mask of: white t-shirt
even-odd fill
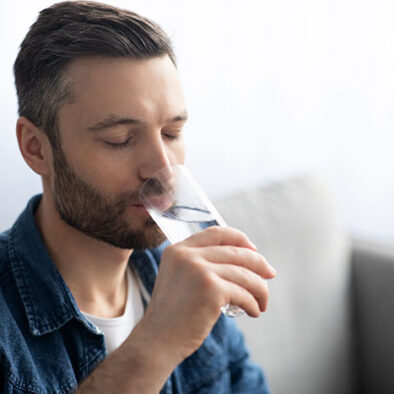
[[[135,273],[129,268],[127,270],[127,298],[125,310],[123,315],[115,318],[104,318],[95,316],[82,312],[86,318],[94,324],[104,335],[107,354],[111,353],[119,347],[124,342],[131,332],[134,327],[142,317],[144,312],[143,304],[140,291],[140,285]]]

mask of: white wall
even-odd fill
[[[231,0],[167,1],[151,0],[115,1],[111,4],[132,9],[159,22],[174,39],[191,118],[187,130],[188,165],[211,196],[215,197],[244,188],[303,173],[318,173],[325,177],[332,185],[343,209],[346,225],[353,234],[390,243],[394,242],[394,33],[394,3],[390,0],[315,0],[241,1]],[[0,68],[0,188],[0,229],[10,226],[31,195],[41,190],[39,179],[29,170],[20,157],[15,140],[16,102],[11,68],[20,43],[39,10],[49,5],[51,1],[14,0],[3,5],[0,17],[0,46],[2,53]]]

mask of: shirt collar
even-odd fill
[[[61,327],[74,318],[81,320],[87,327],[95,331],[95,327],[86,319],[80,311],[68,287],[51,259],[35,223],[34,215],[43,195],[37,195],[32,198],[13,226],[10,233],[9,254],[11,267],[26,314],[30,331],[34,335],[43,335]],[[164,243],[154,250],[134,251],[131,257],[132,262],[136,268],[143,284],[150,294],[152,292],[154,283],[156,277],[161,254],[167,243]]]
[[[27,317],[30,330],[33,335],[42,335],[57,329],[79,314],[79,310],[71,293],[51,259],[35,224],[34,215],[42,196],[38,195],[32,198],[11,229],[9,255],[12,269],[19,292]]]
[[[153,290],[155,280],[157,276],[159,266],[162,253],[165,248],[169,245],[168,240],[159,246],[153,249],[141,250],[135,250],[132,254],[130,260],[130,264],[133,264],[137,271],[142,283],[150,295]]]

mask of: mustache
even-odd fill
[[[171,183],[164,183],[155,178],[151,178],[150,180],[143,185],[143,195],[147,198],[154,196],[159,196],[165,194],[172,194],[173,192],[173,187]]]
[[[144,189],[144,193],[146,196],[157,195],[163,194],[164,190],[162,183],[157,180],[158,179],[152,178],[151,178],[148,183],[145,184]]]
[[[169,192],[168,191],[169,187],[164,187],[162,183],[158,180],[154,178],[151,178],[148,183],[144,184],[144,191],[143,193],[145,197],[159,196]],[[117,205],[124,207],[135,204],[141,204],[142,200],[140,199],[140,195],[142,187],[139,190],[130,192],[124,192],[118,196],[117,201]]]

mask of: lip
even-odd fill
[[[148,201],[149,205],[155,209],[161,212],[165,211],[170,208],[173,204],[173,203],[172,199],[168,196],[163,194],[162,195],[149,197]]]

